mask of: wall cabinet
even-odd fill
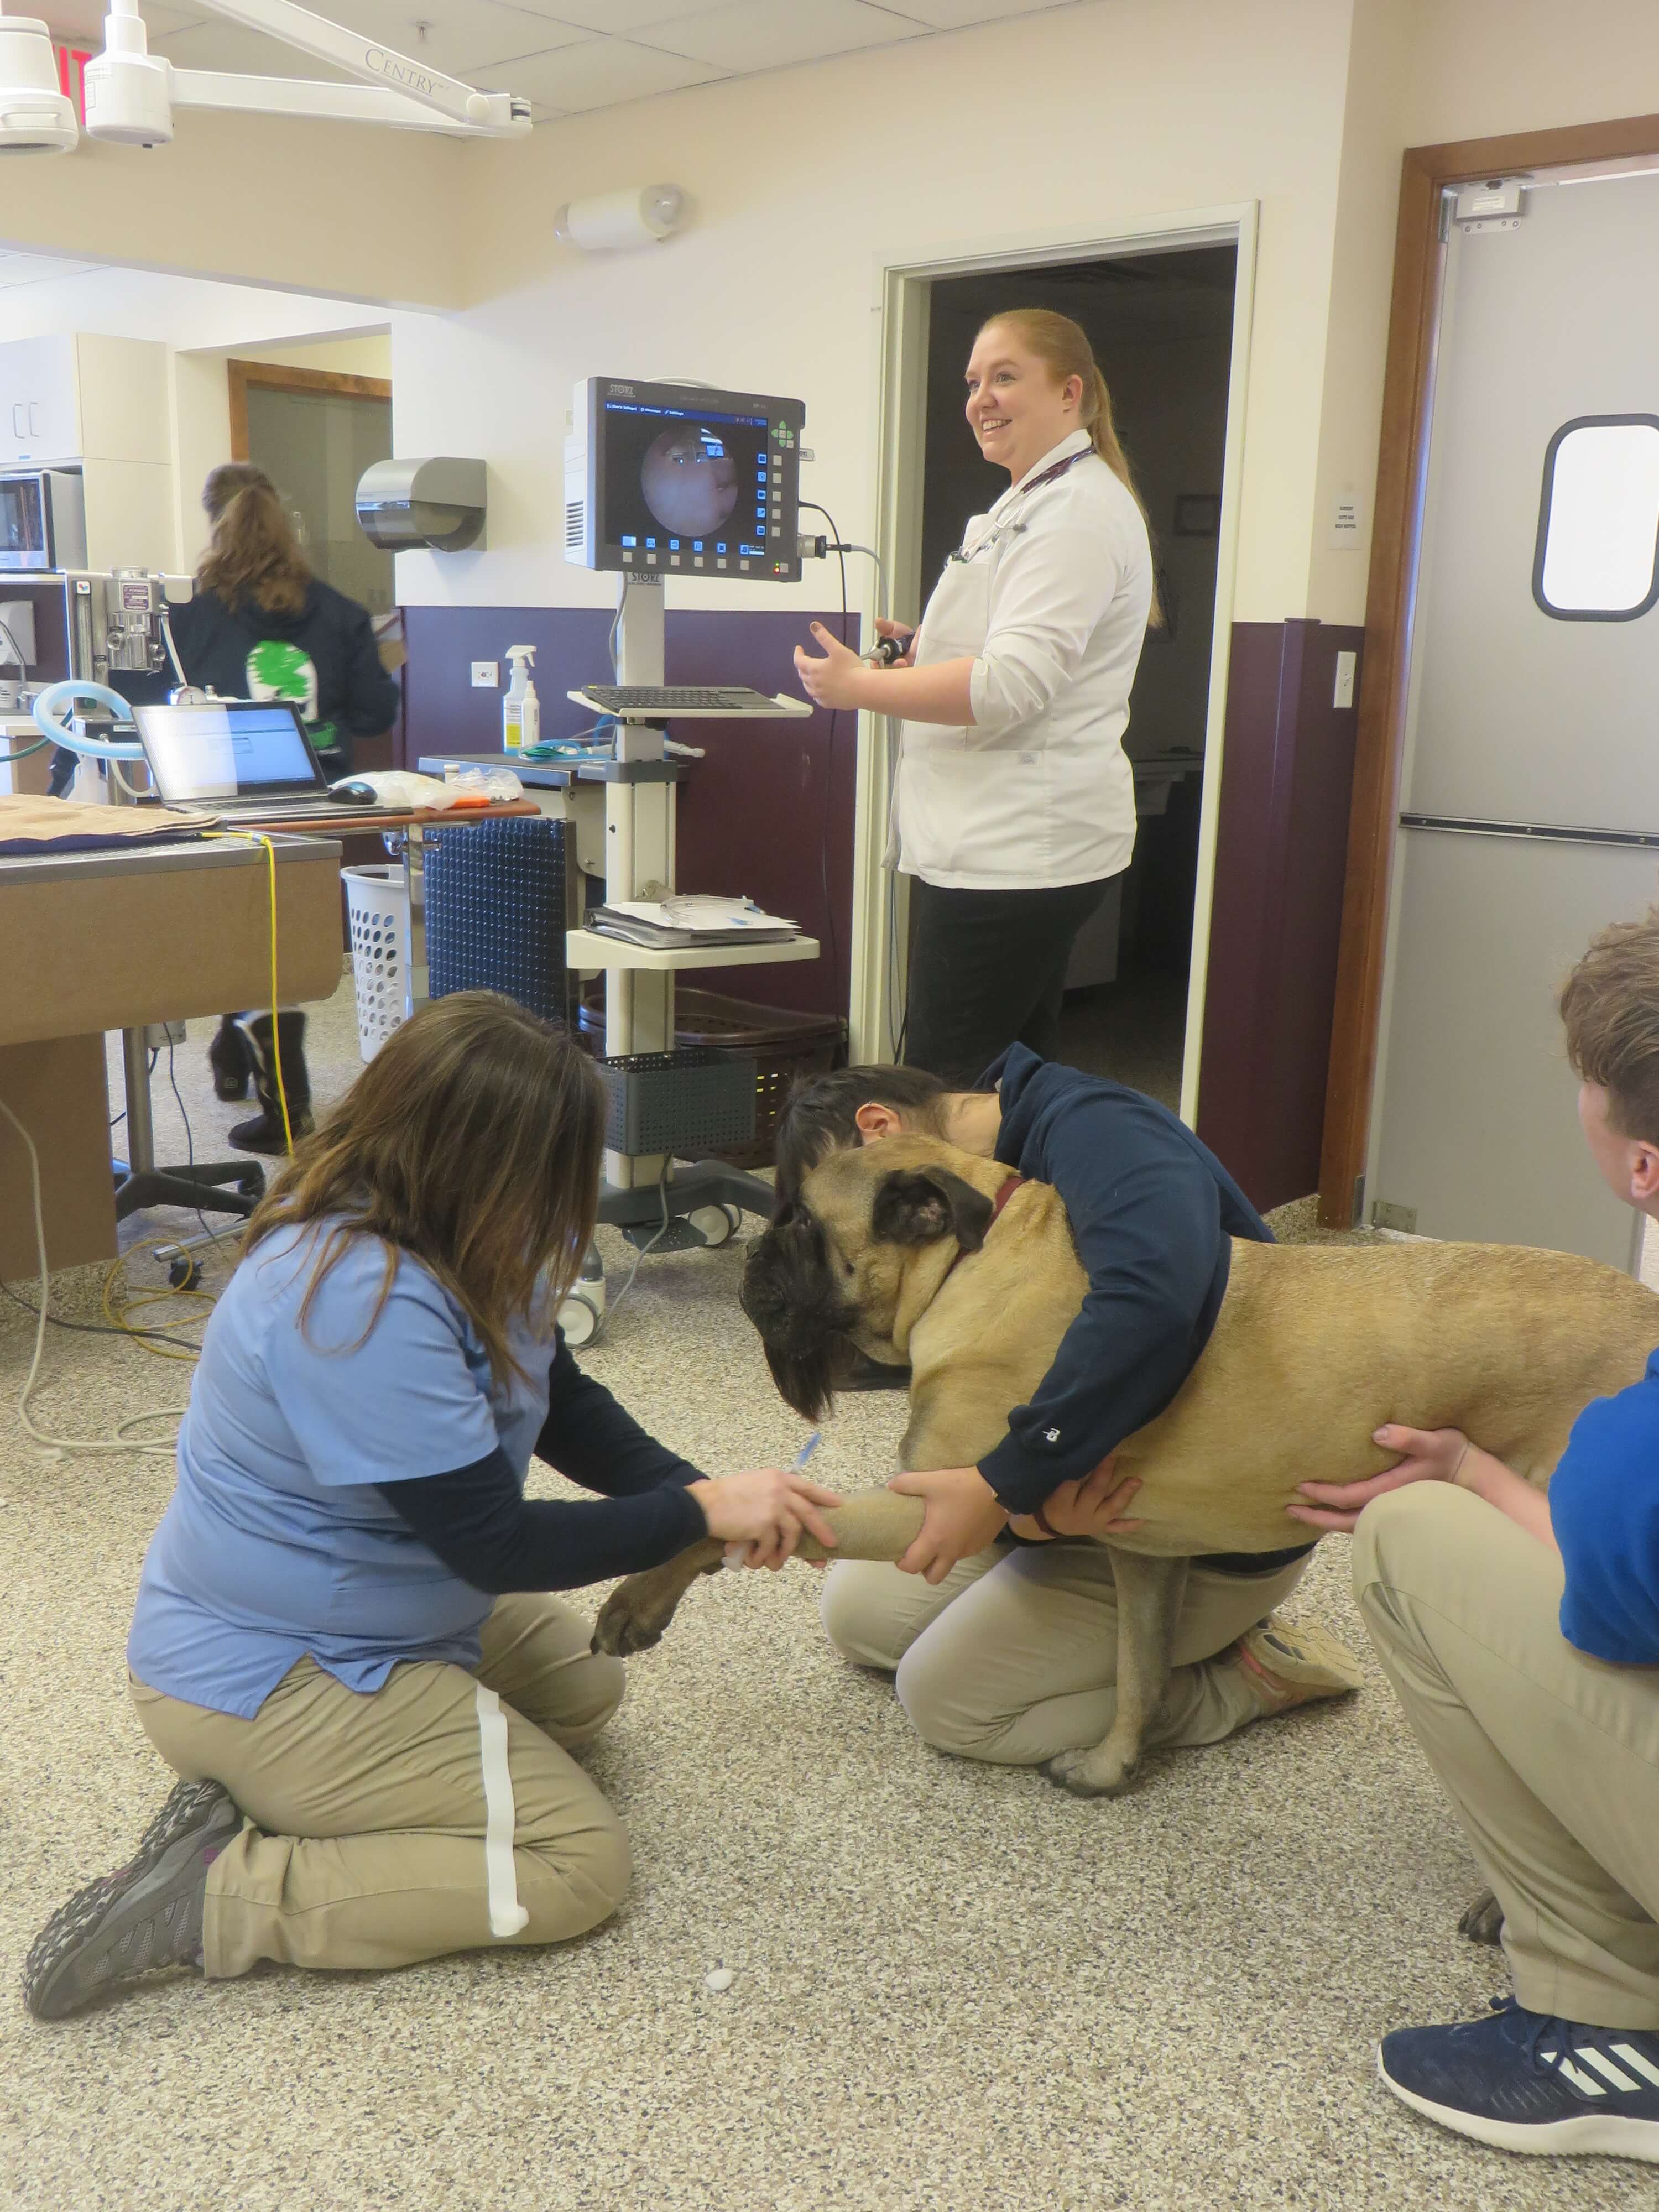
[[[161,343],[78,333],[18,340],[0,345],[0,469],[75,461],[105,460],[169,465],[171,458],[167,347]]]

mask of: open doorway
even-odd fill
[[[1134,766],[1137,831],[1134,860],[1074,948],[1062,1020],[1062,1056],[1072,1065],[1120,1080],[1177,1109],[1182,1097],[1212,653],[1238,252],[1233,241],[936,278],[929,295],[920,571],[924,595],[971,514],[985,511],[1007,487],[1005,473],[983,460],[963,418],[963,369],[979,325],[996,312],[1023,305],[1058,310],[1086,331],[1112,393],[1116,424],[1148,514],[1164,624],[1149,633],[1135,683],[1124,748]]]

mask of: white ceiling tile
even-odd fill
[[[655,25],[668,19],[705,11],[709,0],[535,0],[538,12],[544,6],[547,14],[592,32],[625,39],[643,24]]]
[[[922,35],[922,27],[884,8],[864,4],[864,0],[730,0],[730,3],[641,28],[635,35],[638,41],[743,73],[790,64]]]
[[[221,18],[149,40],[151,52],[166,57],[178,69],[349,82],[347,74],[279,41]]]
[[[0,289],[88,273],[94,265],[19,252],[0,252]]]
[[[482,88],[507,89],[562,113],[584,111],[710,82],[724,74],[717,67],[618,40],[599,40],[547,52],[534,52],[478,71]]]
[[[1054,10],[1058,6],[1070,4],[1070,0],[891,0],[899,14],[916,19],[919,24],[933,29],[950,29],[1001,20],[1011,15]]]

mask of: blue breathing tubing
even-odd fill
[[[34,702],[32,712],[35,723],[47,738],[87,757],[108,761],[143,761],[145,757],[142,745],[137,743],[105,743],[76,735],[56,718],[57,710],[75,698],[88,699],[112,710],[118,722],[131,726],[132,714],[130,702],[110,688],[94,682],[72,678],[53,684]]]

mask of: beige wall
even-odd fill
[[[492,464],[489,551],[402,560],[399,590],[410,599],[556,603],[604,598],[609,586],[566,567],[558,553],[564,415],[575,378],[606,370],[690,376],[802,394],[810,404],[808,487],[861,539],[874,527],[879,406],[878,275],[884,262],[1020,242],[1094,242],[1183,210],[1256,202],[1261,217],[1247,399],[1237,616],[1359,618],[1366,555],[1328,549],[1329,508],[1341,489],[1372,492],[1401,150],[1405,145],[1659,109],[1659,9],[1639,0],[1096,0],[906,46],[671,95],[542,127],[529,144],[482,146],[349,127],[187,114],[165,153],[82,147],[71,160],[9,168],[0,243],[99,258],[118,231],[149,265],[291,289],[246,292],[228,323],[219,286],[127,275],[46,287],[5,311],[49,318],[21,327],[120,328],[189,349],[285,344],[311,333],[340,337],[396,301],[437,311],[391,320],[400,450],[482,453]],[[586,257],[552,240],[550,211],[569,196],[665,176],[690,189],[696,213],[681,238],[639,252]],[[180,493],[218,433],[202,362],[179,369]]]
[[[807,488],[866,544],[875,526],[878,400],[878,276],[882,262],[995,246],[1115,237],[1178,212],[1259,201],[1261,222],[1244,470],[1239,613],[1273,620],[1306,609],[1328,287],[1348,58],[1346,0],[1101,0],[866,57],[857,55],[750,82],[708,87],[552,125],[531,148],[486,147],[471,174],[479,305],[394,345],[400,447],[483,454],[492,465],[489,552],[400,559],[399,592],[407,599],[545,603],[602,599],[612,586],[565,567],[558,550],[563,422],[572,382],[593,373],[690,377],[805,397],[809,408]],[[696,218],[680,238],[639,252],[586,256],[553,241],[547,212],[572,194],[670,177],[693,194]],[[1008,88],[1010,40],[1018,40],[1020,89]],[[815,574],[797,596],[817,603],[828,586]],[[688,604],[722,588],[685,584]]]
[[[173,145],[149,150],[82,143],[68,159],[9,161],[0,211],[0,245],[97,263],[120,257],[138,268],[214,279],[240,280],[385,305],[456,305],[465,295],[465,179],[481,148],[422,133],[261,117],[180,112]]]

